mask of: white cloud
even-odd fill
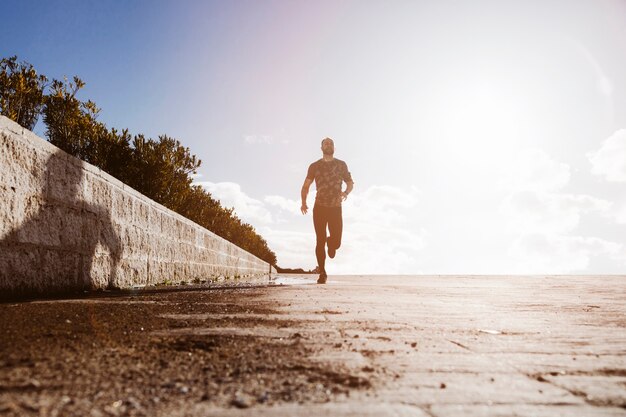
[[[419,272],[419,255],[425,244],[425,232],[415,228],[411,222],[414,218],[418,199],[418,192],[411,188],[407,189],[391,186],[383,185],[370,187],[363,191],[354,191],[343,205],[343,228],[342,245],[335,259],[327,259],[326,268],[329,274],[354,273],[374,274],[413,273]],[[275,226],[263,228],[263,234],[279,259],[279,265],[286,267],[302,267],[306,269],[314,268],[316,264],[315,253],[315,235],[311,218],[313,212],[309,211],[308,220],[303,226],[302,232],[280,230]],[[279,196],[267,196],[264,200],[270,208],[302,217],[300,210],[300,202]],[[313,207],[313,195],[309,196],[309,206]],[[295,217],[292,222],[297,222]]]
[[[613,203],[587,195],[566,193],[559,191],[568,185],[570,177],[570,169],[568,165],[554,160],[544,152],[539,150],[526,151],[512,167],[510,174],[505,182],[511,186],[511,190],[500,205],[500,211],[505,217],[509,230],[519,234],[509,248],[509,255],[516,266],[516,273],[527,273],[559,274],[583,271],[589,267],[591,260],[598,257],[618,259],[623,250],[623,245],[596,237],[570,236],[579,226],[584,216],[594,214],[606,217],[611,217]]]
[[[624,246],[620,244],[593,237],[569,236],[562,236],[536,233],[523,235],[515,241],[510,249],[509,253],[516,262],[516,272],[522,274],[564,274],[583,271],[588,268],[591,260],[596,257],[604,257],[625,262]]]
[[[534,149],[524,151],[511,166],[504,181],[509,186],[510,192],[503,200],[500,206],[500,211],[505,217],[509,230],[524,233],[566,233],[575,230],[580,223],[582,214],[595,213],[607,215],[612,205],[610,202],[590,196],[558,192],[570,182],[570,168],[567,164],[554,160],[542,150]]]
[[[565,233],[570,232],[577,228],[584,213],[596,213],[606,215],[612,206],[610,202],[586,195],[579,195],[556,193],[541,192],[526,190],[513,192],[505,198],[500,208],[507,220],[509,230],[526,233]]]
[[[413,188],[407,190],[398,187],[390,186],[382,186],[374,185],[362,192],[353,192],[344,204],[344,219],[353,223],[365,225],[388,226],[392,227],[405,221],[406,217],[403,213],[413,208],[417,205],[418,197],[418,192]]]
[[[381,186],[375,185],[368,188],[361,196],[364,200],[368,201],[370,205],[380,208],[387,206],[396,206],[408,208],[415,207],[418,201],[418,191],[413,187],[406,190],[398,187],[383,185]]]
[[[420,253],[425,247],[424,232],[419,233],[409,228],[403,228],[400,222],[393,228],[369,223],[361,223],[346,225],[341,252],[336,261],[332,259],[326,269],[331,273],[386,274],[418,273],[420,268]]]
[[[596,258],[611,259],[626,263],[623,244],[608,241],[598,237],[575,236],[582,219],[591,214],[613,218],[622,223],[626,223],[626,206],[615,208],[613,203],[587,195],[567,193],[560,191],[569,185],[570,169],[568,165],[554,160],[543,151],[533,150],[523,153],[515,164],[511,164],[506,182],[512,188],[499,207],[507,221],[509,230],[517,234],[508,251],[509,260],[517,273],[568,273],[585,271]],[[425,257],[428,235],[419,208],[421,195],[415,188],[375,185],[363,190],[356,189],[343,205],[344,228],[342,245],[335,259],[327,259],[328,274],[391,274],[416,273],[427,268]],[[238,184],[230,182],[214,183],[197,181],[226,207],[233,207],[238,216],[255,227],[275,252],[281,267],[315,268],[315,236],[310,212],[306,217],[300,214],[300,201],[273,194],[257,200],[246,194]],[[314,192],[309,195],[309,206],[313,206]]]
[[[210,192],[214,198],[218,199],[223,206],[228,208],[232,206],[236,215],[246,222],[254,226],[265,224],[272,223],[273,219],[269,210],[264,206],[263,202],[250,197],[242,191],[239,184],[228,182],[213,183],[208,181],[195,182],[194,185],[200,185]]]
[[[616,213],[615,218],[618,223],[622,224],[626,224],[626,204],[623,204],[622,206],[617,209],[615,213]]]
[[[327,270],[331,273],[418,273],[419,252],[425,247],[425,232],[416,228],[411,222],[415,220],[415,211],[418,201],[418,192],[413,188],[406,189],[385,185],[370,187],[362,192],[354,191],[343,205],[343,216],[344,224],[342,245],[335,260],[327,260]],[[316,267],[315,250],[315,237],[310,210],[306,219],[300,213],[300,202],[277,195],[265,196],[262,201],[249,197],[238,184],[229,182],[216,183],[198,182],[226,207],[234,207],[235,213],[243,220],[254,226],[277,256],[279,265],[285,267],[310,269]],[[287,214],[287,220],[280,219]]]
[[[603,176],[607,181],[620,182],[626,182],[626,129],[620,129],[605,140],[598,151],[587,154],[587,156],[592,165],[592,173],[596,175]]]
[[[331,274],[350,273],[379,274],[388,273],[418,273],[419,252],[425,247],[423,231],[416,231],[409,221],[414,218],[418,194],[416,190],[383,185],[370,187],[363,191],[353,191],[343,205],[343,228],[342,245],[335,259],[327,259],[326,269]],[[312,212],[309,210],[308,221],[303,232],[289,232],[266,228],[268,242],[275,248],[281,266],[293,267],[314,268],[316,264],[315,253],[315,235],[311,218]],[[268,205],[301,217],[300,202],[277,196],[269,196],[264,199]],[[313,206],[314,192],[309,197],[309,207]]]
[[[287,268],[302,268],[306,270],[314,269],[316,265],[316,261],[314,253],[315,243],[315,235],[312,225],[309,231],[278,230],[274,228],[265,226],[257,230],[267,242],[270,249],[276,253],[279,266]]]
[[[418,273],[420,265],[420,253],[426,245],[425,239],[426,233],[423,229],[416,227],[418,192],[413,188],[405,189],[398,187],[384,185],[370,187],[361,193],[353,192],[344,204],[344,235],[341,256],[326,269],[333,273],[393,274],[404,273]]]
[[[555,191],[563,188],[570,181],[570,168],[567,164],[554,160],[546,153],[539,149],[528,149],[521,152],[506,169],[501,185],[507,189],[545,191]]]
[[[297,215],[301,214],[300,207],[301,203],[298,201],[286,198],[281,196],[275,195],[271,195],[264,198],[265,203],[278,208],[289,213]]]

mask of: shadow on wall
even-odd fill
[[[45,171],[37,170],[36,162],[31,170],[33,180],[14,178],[16,186],[7,191],[13,194],[9,215],[12,228],[0,242],[0,272],[4,277],[3,288],[7,288],[14,295],[42,294],[101,288],[116,288],[116,273],[121,251],[121,241],[113,226],[109,208],[97,200],[111,202],[110,191],[97,187],[98,181],[85,181],[82,162],[58,150],[45,161]],[[32,184],[21,190],[19,184]]]

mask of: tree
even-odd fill
[[[3,58],[0,62],[0,113],[16,122],[27,129],[31,130],[35,127],[44,104],[44,91],[47,85],[47,78],[43,75],[38,75],[34,68],[31,64],[24,62],[18,63],[16,56],[8,58]]]
[[[93,101],[82,102],[76,98],[76,94],[85,84],[80,78],[74,77],[72,82],[53,80],[50,93],[46,97],[43,111],[45,123],[47,127],[46,136],[52,144],[77,157],[100,168],[124,182],[128,181],[131,176],[127,169],[133,161],[130,143],[131,137],[127,129],[120,132],[114,129],[109,130],[105,125],[97,120],[100,110]]]
[[[54,79],[49,87],[49,93],[45,94],[47,77],[37,75],[31,64],[17,63],[16,57],[1,60],[0,85],[0,104],[2,113],[24,126],[32,130],[42,112],[48,141],[72,155],[98,167],[155,201],[184,216],[271,264],[276,265],[276,255],[269,248],[266,241],[248,224],[241,221],[234,213],[232,208],[224,208],[203,187],[192,185],[192,177],[202,162],[177,140],[163,134],[155,140],[140,134],[132,137],[127,130],[108,129],[105,124],[97,120],[100,110],[93,101],[82,102],[75,95],[86,85],[80,78],[74,77],[71,81]]]
[[[269,249],[267,243],[254,229],[251,225],[243,223],[233,212],[233,208],[225,208],[220,205],[219,201],[215,200],[208,191],[197,185],[192,185],[189,192],[184,200],[179,213],[227,240],[244,249],[270,264],[275,265],[277,261],[275,253]]]
[[[56,146],[77,157],[91,163],[94,158],[93,151],[93,142],[97,141],[99,137],[104,136],[108,133],[106,127],[101,123],[96,121],[99,110],[93,101],[82,102],[76,98],[76,94],[85,84],[80,78],[74,77],[73,82],[53,80],[50,93],[46,98],[43,114],[46,127],[46,135],[49,141]]]
[[[126,129],[118,133],[115,129],[108,130],[104,124],[97,121],[99,109],[92,101],[82,102],[75,97],[85,83],[76,76],[71,82],[54,80],[43,111],[47,129],[46,134],[50,142],[71,154],[102,169],[153,200],[184,216],[271,264],[276,265],[276,255],[269,248],[266,241],[258,235],[252,226],[241,221],[234,213],[232,208],[224,208],[202,187],[192,185],[192,176],[201,165],[201,161],[177,140],[166,135],[160,135],[156,141],[141,134],[131,137]]]
[[[175,211],[180,211],[187,195],[190,191],[192,179],[190,174],[195,174],[202,162],[177,140],[166,135],[160,135],[158,141],[147,139],[142,135],[136,135],[133,141],[133,162],[129,169],[134,173],[129,180],[129,185],[156,201]]]

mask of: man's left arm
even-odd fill
[[[343,181],[346,182],[347,186],[345,191],[341,193],[342,199],[342,201],[345,201],[352,190],[354,185],[351,175],[352,174],[348,171],[347,164],[344,163],[344,170]]]
[[[352,191],[354,183],[352,182],[354,181],[350,181],[346,183],[348,184],[347,185],[346,189],[343,193],[342,191],[342,201],[345,201],[347,198],[348,194]]]

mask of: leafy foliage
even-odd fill
[[[276,265],[277,260],[274,252],[270,250],[266,242],[261,236],[257,234],[252,226],[241,221],[233,212],[233,208],[224,208],[206,190],[199,186],[193,185],[182,204],[179,213],[220,236],[273,265]]]
[[[120,132],[114,129],[110,130],[102,123],[97,121],[99,110],[93,101],[82,102],[76,98],[76,94],[85,84],[80,78],[74,77],[72,82],[53,80],[49,93],[46,97],[43,112],[47,138],[52,144],[77,157],[100,168],[121,180],[125,182],[129,179],[125,169],[133,160],[133,151],[130,146],[131,137],[126,129]]]
[[[147,196],[173,210],[179,212],[190,190],[192,180],[190,175],[196,172],[202,162],[191,154],[189,149],[182,146],[179,141],[164,135],[159,136],[159,140],[146,139],[143,135],[136,135],[133,141],[133,163],[130,168],[133,174],[127,183],[134,188],[140,190]]]
[[[157,202],[177,212],[275,266],[277,257],[269,248],[266,241],[248,224],[241,221],[233,212],[233,208],[224,208],[204,188],[192,184],[192,176],[201,165],[201,161],[177,140],[166,135],[159,136],[157,140],[140,135],[131,136],[127,130],[109,129],[97,119],[100,110],[93,101],[83,102],[76,98],[77,92],[86,85],[80,78],[74,77],[71,81],[54,79],[48,87],[46,76],[37,74],[31,64],[17,62],[17,56],[0,60],[0,112],[28,129],[33,128],[42,112],[48,139],[52,144],[77,157],[102,169]],[[46,87],[50,91],[45,94]]]
[[[19,63],[16,56],[8,58],[4,58],[0,60],[0,114],[5,116],[15,121],[22,126],[30,130],[36,125],[44,103],[44,91],[48,81],[46,77],[42,75],[38,75],[32,65],[24,62]]]

